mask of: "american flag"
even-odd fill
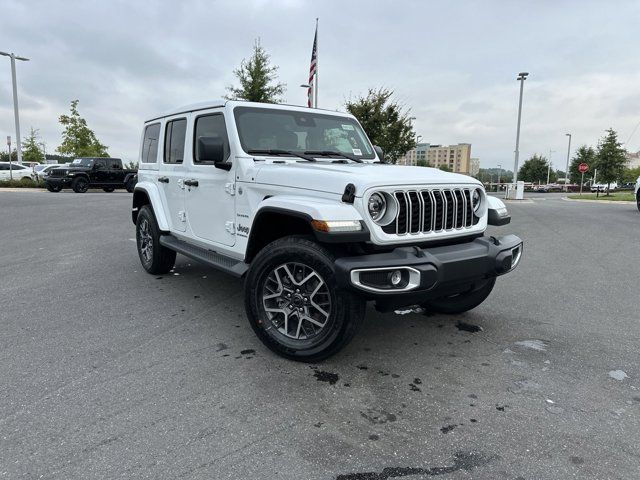
[[[318,26],[316,21],[316,28],[315,32],[313,45],[311,58],[309,75],[308,88],[308,106],[310,109],[313,105],[313,91],[316,80],[317,68],[317,40]]]

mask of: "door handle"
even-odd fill
[[[165,183],[169,183],[169,178],[167,177],[158,177],[157,180],[158,182]]]
[[[192,179],[188,179],[190,180],[184,180],[184,185],[190,187],[198,187],[199,183],[198,180]]]

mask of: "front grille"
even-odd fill
[[[471,202],[471,190],[464,188],[453,188],[449,189],[439,189],[396,191],[392,193],[397,205],[397,215],[393,222],[381,228],[385,233],[401,235],[447,231],[470,228],[478,223],[479,219],[473,213]]]
[[[47,176],[56,177],[62,177],[66,176],[67,172],[67,170],[66,169],[54,168],[56,169],[51,169],[49,175]]]

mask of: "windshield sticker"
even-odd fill
[[[355,130],[353,125],[347,124],[342,124],[342,129],[345,130],[353,131]]]
[[[362,153],[360,149],[352,149],[354,155],[361,156],[362,156]]]

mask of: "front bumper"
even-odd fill
[[[388,310],[404,306],[421,304],[429,300],[467,291],[477,283],[512,271],[519,263],[522,253],[522,240],[513,234],[499,237],[481,237],[467,243],[423,249],[417,246],[396,248],[392,252],[340,258],[335,261],[337,287],[347,289],[377,303],[379,309]],[[391,284],[391,275],[397,271],[401,272],[400,279],[395,287]]]
[[[44,180],[45,184],[48,184],[52,186],[62,186],[62,187],[70,185],[72,181],[72,178],[68,177],[45,177]]]

